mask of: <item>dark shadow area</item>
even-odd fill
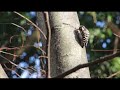
[[[79,34],[77,30],[74,30],[74,33],[76,41],[77,41],[82,48],[83,48],[82,41],[81,41],[79,36],[81,36],[82,39],[82,35],[80,33]]]

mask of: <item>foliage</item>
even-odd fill
[[[34,27],[24,19],[16,14],[12,12],[0,12],[0,47],[1,55],[5,57],[10,60],[18,66],[14,66],[16,65],[10,63],[1,57],[0,58],[0,62],[4,68],[7,73],[9,77],[14,78],[44,78],[45,76],[45,69],[46,59],[42,59],[38,57],[42,55],[42,51],[39,49],[42,48],[42,43],[37,41],[37,39],[34,41],[31,37],[35,31],[35,27]],[[78,14],[80,20],[80,24],[85,25],[88,29],[90,32],[90,37],[89,42],[87,48],[87,53],[88,61],[90,62],[95,59],[100,57],[103,56],[116,52],[116,46],[119,51],[120,45],[119,47],[119,42],[118,40],[116,44],[117,37],[114,34],[112,28],[108,27],[108,22],[111,22],[119,28],[120,26],[120,13],[118,12],[87,12],[80,11]],[[117,57],[113,59],[113,60],[92,66],[90,68],[91,77],[94,78],[105,78],[119,71],[120,69],[120,57]],[[31,20],[35,23],[36,21],[35,12],[19,12],[23,15]],[[15,55],[10,55],[9,53],[15,54],[19,54],[19,57],[13,56]],[[118,74],[113,77],[115,78],[119,78],[120,74]],[[20,27],[24,27],[24,30],[21,28]],[[32,46],[26,46],[28,45],[27,43]],[[35,36],[37,36],[36,33]]]
[[[118,50],[120,48],[119,44],[119,40],[116,44],[115,42],[116,36],[115,36],[113,31],[108,27],[107,23],[110,22],[111,22],[119,28],[120,24],[120,13],[118,12],[78,12],[79,17],[80,21],[81,24],[86,26],[90,32],[90,35],[89,44],[87,48],[87,54],[89,62],[96,59],[96,58],[110,54],[112,54],[115,50],[116,45]],[[90,66],[91,77],[104,78],[120,70],[120,66],[119,64],[120,58],[118,57],[116,58],[115,58],[111,61],[102,63],[102,64],[95,65],[91,67]],[[114,77],[116,77],[120,76],[118,75],[116,76]]]
[[[26,19],[24,19],[16,14],[12,12],[1,12],[0,15],[0,40],[1,38],[0,44],[1,54],[3,57],[0,56],[0,62],[4,68],[9,77],[14,78],[45,78],[45,70],[42,66],[45,64],[45,60],[41,61],[41,59],[39,56],[43,55],[42,54],[41,50],[39,48],[43,47],[42,46],[42,42],[37,42],[36,36],[37,38],[35,27],[34,27],[29,23],[28,23]],[[35,23],[36,21],[36,13],[34,12],[18,12],[20,13],[24,16],[29,19],[33,22]],[[4,59],[7,58],[8,60]],[[12,60],[12,64],[11,62]],[[4,57],[6,58],[3,58]]]

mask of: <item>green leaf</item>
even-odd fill
[[[106,31],[110,38],[113,34],[112,31],[109,29],[106,30]]]
[[[97,36],[100,34],[100,29],[98,27],[96,30],[95,28],[94,35]]]
[[[22,25],[26,24],[26,20],[21,20],[20,25]]]
[[[103,39],[105,39],[105,34],[100,34],[100,37]]]
[[[112,16],[110,15],[107,16],[107,21],[110,22],[112,21]]]

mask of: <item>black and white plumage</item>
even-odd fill
[[[81,44],[82,49],[84,46],[87,46],[89,38],[89,32],[87,28],[85,26],[81,25],[77,31],[78,35],[78,38]]]

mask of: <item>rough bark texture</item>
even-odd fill
[[[43,12],[37,12],[37,23],[39,28],[40,26],[40,28],[44,33],[47,37],[47,30],[45,22],[45,18],[44,17]],[[46,41],[42,34],[41,33],[41,38],[40,36],[43,46],[43,50],[46,51]]]
[[[42,30],[45,35],[47,36],[47,30],[45,17],[43,12],[37,12],[37,23],[38,27]],[[47,49],[48,45],[47,47],[47,41],[41,33],[40,35],[40,40],[42,43],[42,51],[43,49],[46,53],[45,55],[44,53],[41,55],[46,56],[47,54]],[[44,63],[44,65],[42,65],[41,65],[42,67],[42,69],[46,69],[47,71],[47,67],[46,65],[45,67],[45,62],[43,61],[47,58],[41,58],[41,60],[42,64]]]
[[[0,63],[0,78],[8,78],[7,74],[6,74],[1,65]]]
[[[76,37],[74,32],[75,30],[75,28],[79,28],[80,25],[79,20],[77,14],[77,12],[50,12],[49,14],[50,18],[51,28],[51,60],[51,77],[57,76],[58,75],[76,66],[80,64],[86,63],[87,61],[86,53],[86,49],[81,47],[77,41],[75,37]],[[66,78],[90,78],[89,69],[90,68],[83,68],[65,77]],[[66,25],[67,23],[69,25]],[[65,22],[66,24],[64,24]]]

